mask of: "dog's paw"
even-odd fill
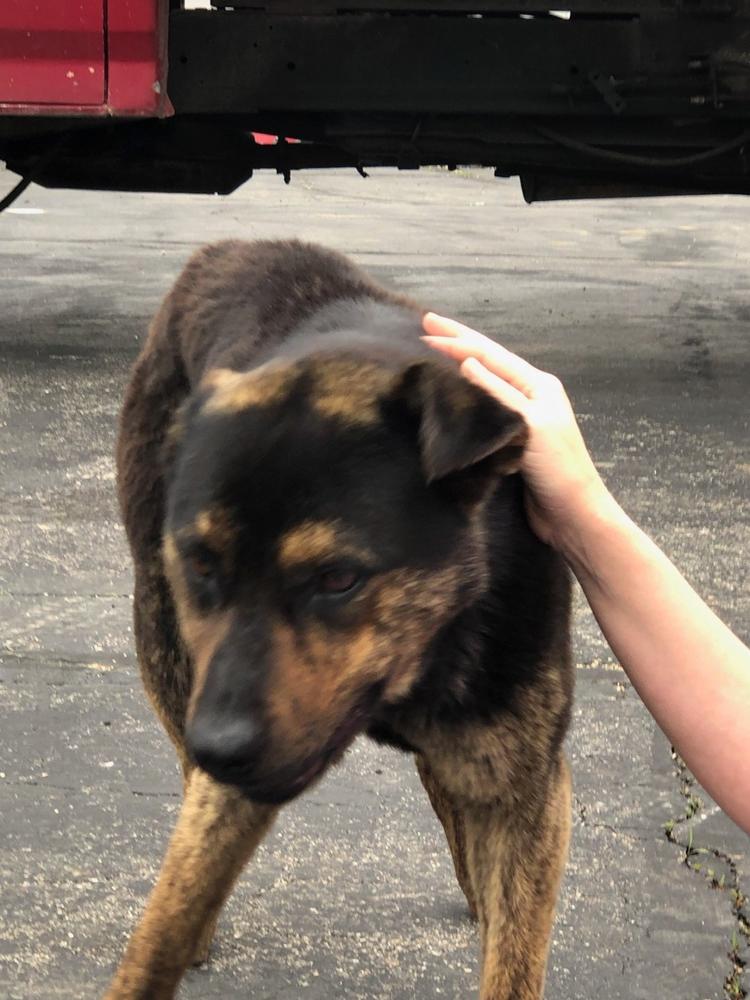
[[[212,920],[204,929],[195,947],[193,957],[190,964],[194,967],[199,967],[205,965],[209,960],[211,949],[216,927],[216,921]]]
[[[191,967],[200,967],[206,964],[209,960],[211,948],[209,944],[197,949],[191,961]]]

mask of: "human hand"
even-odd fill
[[[463,376],[482,388],[500,402],[523,417],[528,427],[528,439],[520,466],[526,487],[526,510],[532,530],[545,542],[561,550],[565,550],[568,531],[576,529],[591,512],[601,506],[614,503],[595,467],[584,442],[568,397],[558,378],[534,367],[524,360],[471,328],[433,313],[427,313],[423,320],[426,343],[458,362]]]

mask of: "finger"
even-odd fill
[[[501,364],[509,370],[516,370],[519,375],[527,378],[535,374],[544,374],[522,358],[478,331],[459,322],[435,313],[426,313],[423,318],[423,327],[427,333],[423,340],[428,341],[433,337],[442,337],[454,342],[471,345],[471,354],[478,357],[480,352],[484,355],[483,363],[492,369],[494,364]]]
[[[467,326],[449,318],[432,312],[427,312],[423,317],[423,328],[427,334],[439,336],[454,337],[470,334],[481,336],[478,332]]]
[[[491,372],[480,362],[474,358],[468,358],[461,364],[460,371],[465,378],[486,391],[498,401],[514,411],[525,417],[529,404],[529,398],[509,383]]]
[[[532,371],[536,370],[521,358],[504,348],[495,341],[480,332],[457,321],[432,313],[427,313],[423,319],[423,327],[427,332],[427,336],[422,340],[429,340],[433,337],[439,337],[453,342],[471,345],[473,354],[478,355],[480,351],[484,353],[488,359],[494,355],[508,363],[513,359],[519,366],[523,366]]]
[[[490,371],[511,384],[528,397],[533,397],[541,387],[540,377],[544,374],[523,359],[481,334],[473,333],[473,336],[440,337],[428,336],[422,338],[424,342],[459,362],[470,357],[475,357]]]
[[[469,343],[466,339],[428,335],[422,337],[421,340],[430,347],[460,362],[471,356],[475,355],[476,351],[474,345]]]

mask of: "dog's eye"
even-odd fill
[[[354,590],[361,578],[356,571],[345,569],[332,569],[321,573],[317,580],[317,590],[320,594],[332,596],[342,596]]]
[[[201,547],[197,547],[183,554],[183,562],[188,584],[194,600],[199,608],[205,611],[219,606],[223,597],[223,577],[218,558],[214,553]]]
[[[198,554],[191,554],[186,561],[188,567],[192,574],[201,579],[208,579],[214,572],[215,568],[213,562],[205,556]]]
[[[189,578],[197,585],[202,586],[215,580],[219,569],[217,555],[202,545],[195,545],[189,547],[183,554],[183,562]]]

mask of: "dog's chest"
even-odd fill
[[[442,787],[457,800],[483,802],[503,796],[511,786],[522,778],[522,765],[525,740],[516,720],[506,712],[490,722],[469,722],[457,725],[425,724],[419,721],[401,719],[395,724],[383,722],[371,726],[368,733],[373,739],[406,752],[414,753],[424,758]]]

